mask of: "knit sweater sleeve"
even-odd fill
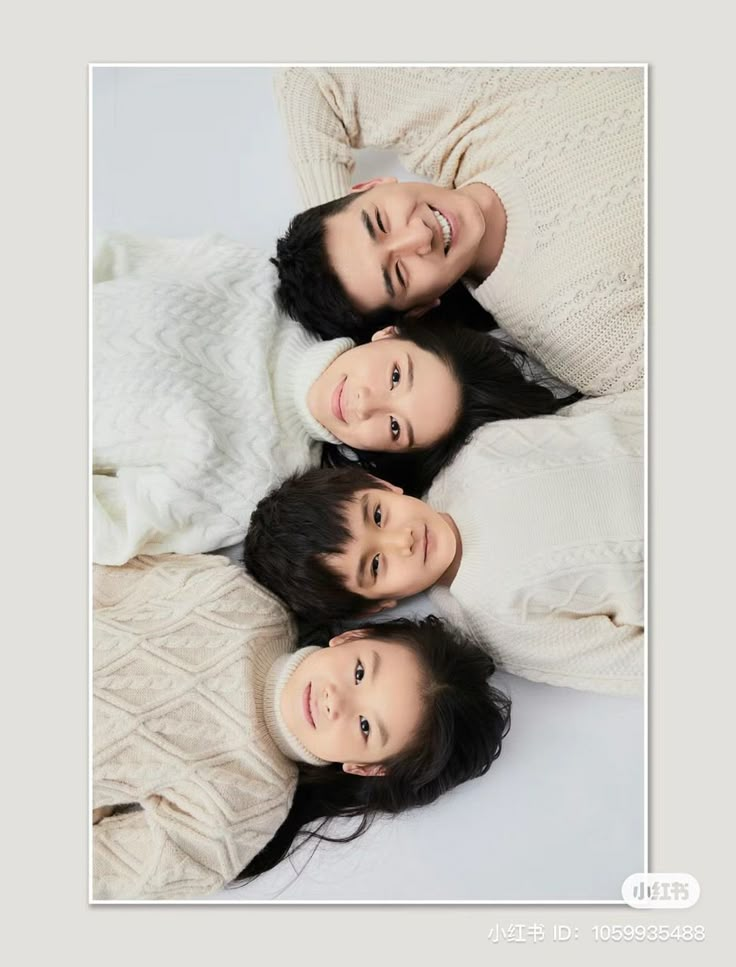
[[[369,146],[396,149],[406,167],[437,183],[451,185],[450,167],[445,171],[445,137],[470,110],[479,72],[461,68],[316,68],[292,67],[276,72],[274,80],[275,94],[289,140],[289,153],[306,206],[321,204],[349,193],[354,163],[353,150]]]
[[[249,817],[239,822],[220,822],[215,814],[198,814],[182,810],[172,801],[161,796],[151,796],[142,802],[142,809],[116,814],[93,826],[93,895],[96,900],[138,899],[143,900],[168,900],[204,897],[222,888],[234,879],[267,844],[286,818],[293,794],[295,780],[288,789],[282,789],[281,794],[264,801],[254,796],[252,804],[242,803],[241,814]]]

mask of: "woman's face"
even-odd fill
[[[374,334],[371,343],[355,347],[338,356],[313,384],[307,396],[307,403],[312,415],[339,440],[356,449],[381,452],[393,452],[428,448],[448,435],[457,421],[460,404],[460,388],[445,363],[433,354],[397,336],[392,326]]]
[[[364,775],[380,775],[384,771],[380,763],[403,750],[413,738],[421,722],[422,706],[422,676],[418,660],[411,650],[397,643],[386,642],[373,637],[369,628],[365,631],[349,631],[332,639],[329,647],[309,655],[297,668],[286,684],[281,697],[281,710],[288,728],[311,753],[329,762],[341,762],[346,772]]]

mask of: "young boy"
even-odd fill
[[[643,473],[642,394],[638,392],[580,402],[553,416],[485,425],[434,483],[425,502],[405,495],[398,488],[358,470],[317,470],[288,481],[261,501],[252,517],[245,544],[245,564],[258,581],[275,591],[300,614],[338,618],[393,608],[400,599],[428,590],[437,611],[464,624],[507,670],[536,681],[616,694],[635,694],[641,691],[643,660]]]

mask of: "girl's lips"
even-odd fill
[[[303,709],[304,715],[308,723],[312,728],[316,728],[311,709],[311,693],[312,687],[310,681],[303,692]]]
[[[342,408],[342,395],[345,383],[347,377],[343,377],[341,381],[336,385],[331,398],[331,409],[334,416],[341,422],[346,423]]]

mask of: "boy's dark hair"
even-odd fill
[[[278,239],[276,257],[270,260],[277,268],[279,279],[275,294],[276,300],[281,310],[299,322],[308,330],[324,339],[348,336],[358,344],[367,342],[375,331],[399,320],[403,315],[389,306],[363,314],[354,307],[329,261],[325,241],[325,226],[328,219],[344,210],[364,192],[350,194],[299,213],[291,221],[284,235]],[[459,280],[440,299],[445,316],[459,320],[468,328],[487,331],[498,327],[492,315],[482,308]]]
[[[359,492],[368,489],[387,489],[385,484],[361,468],[349,467],[334,469],[315,469],[291,477],[260,500],[252,514],[244,543],[243,565],[258,582],[276,594],[298,614],[312,620],[336,620],[356,615],[366,608],[368,599],[345,588],[340,579],[324,560],[327,555],[341,553],[352,538],[347,523],[347,509]]]

